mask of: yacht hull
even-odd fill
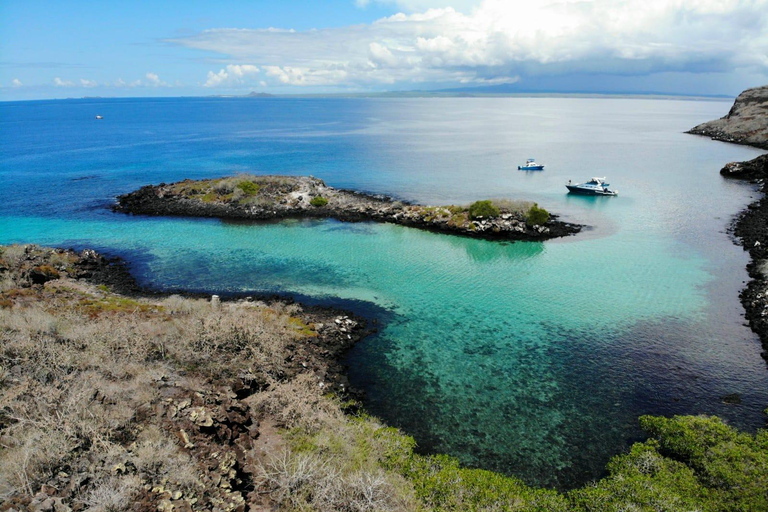
[[[566,186],[570,193],[581,195],[598,196],[613,196],[617,194],[614,192],[606,192],[601,190],[589,188],[583,188],[578,186],[572,185],[566,185]]]

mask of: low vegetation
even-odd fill
[[[539,225],[543,225],[550,220],[550,215],[548,211],[544,209],[539,207],[535,202],[528,210],[525,216],[526,222],[529,226]]]
[[[482,200],[474,202],[468,208],[469,218],[473,220],[483,218],[494,218],[499,216],[501,212],[499,208],[493,204],[492,200]]]
[[[243,180],[237,184],[237,188],[241,190],[246,196],[252,196],[257,194],[260,189],[260,185],[252,181],[247,180]]]
[[[295,305],[241,301],[220,303],[176,296],[155,299],[124,297],[76,277],[77,254],[29,246],[10,246],[0,256],[0,504],[20,510],[50,498],[58,510],[185,510],[450,511],[768,511],[768,432],[740,433],[716,417],[640,417],[640,424],[650,437],[609,462],[605,479],[565,493],[531,487],[517,479],[483,470],[463,468],[450,456],[416,454],[414,439],[360,412],[359,407],[327,392],[321,367],[311,361],[310,345],[326,350],[325,328]],[[34,268],[51,266],[44,283],[33,282]]]
[[[316,207],[323,207],[327,205],[328,203],[328,199],[324,197],[320,196],[314,196],[310,201],[311,206]]]
[[[250,205],[263,203],[267,205],[272,203],[271,196],[283,194],[290,191],[293,185],[288,178],[277,176],[260,176],[248,174],[240,174],[235,176],[208,180],[186,180],[169,185],[173,194],[199,200],[208,203],[215,203],[220,202],[230,204]]]

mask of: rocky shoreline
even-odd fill
[[[746,269],[751,279],[740,295],[741,302],[745,310],[745,316],[751,328],[759,336],[764,349],[763,356],[768,362],[768,202],[766,198],[768,175],[768,155],[762,155],[752,160],[744,162],[732,162],[725,165],[720,172],[723,177],[749,181],[758,185],[762,197],[751,204],[735,218],[730,228],[737,241],[750,254],[751,260]],[[723,118],[701,124],[691,129],[687,133],[709,136],[714,140],[722,141],[768,149],[768,85],[745,90],[736,99],[728,114]]]
[[[768,362],[768,201],[766,197],[768,178],[768,155],[763,155],[750,161],[728,163],[720,172],[723,176],[733,179],[747,180],[758,185],[762,197],[749,205],[734,221],[731,230],[745,250],[749,252],[751,260],[746,268],[751,279],[740,295],[741,302],[745,310],[745,316],[751,328],[760,338],[764,349],[763,356]]]
[[[529,203],[502,201],[490,201],[492,210],[484,215],[475,215],[465,206],[429,206],[410,204],[390,198],[329,187],[322,180],[312,177],[266,176],[239,175],[235,177],[196,181],[188,180],[170,184],[149,185],[138,190],[118,197],[112,210],[125,213],[158,216],[210,217],[226,219],[265,221],[293,218],[332,218],[346,222],[370,221],[391,223],[435,232],[482,239],[514,241],[518,240],[539,241],[578,233],[583,226],[562,221]],[[547,215],[535,218],[531,216],[532,206]]]

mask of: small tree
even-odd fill
[[[546,209],[540,208],[535,202],[528,211],[526,215],[526,223],[528,226],[539,225],[543,225],[549,220],[550,216],[549,212]]]
[[[499,216],[500,210],[495,206],[494,206],[490,200],[480,200],[482,201],[477,201],[471,204],[469,208],[469,215],[470,219],[476,219],[481,217],[490,218]]]
[[[313,197],[310,201],[310,204],[315,207],[322,207],[327,205],[329,200],[321,196],[315,196],[317,197]]]

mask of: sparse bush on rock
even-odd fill
[[[472,203],[469,207],[469,215],[470,219],[487,218],[494,218],[499,216],[500,212],[499,208],[495,206],[491,200],[482,200]]]
[[[539,225],[543,225],[549,221],[550,215],[548,211],[544,209],[539,207],[535,202],[526,213],[526,224],[530,226]]]
[[[246,196],[252,196],[257,194],[260,190],[260,186],[256,183],[248,180],[244,180],[237,184],[237,188],[241,190]]]
[[[320,196],[315,196],[310,200],[310,204],[315,207],[322,207],[327,205],[329,200],[324,197]]]

